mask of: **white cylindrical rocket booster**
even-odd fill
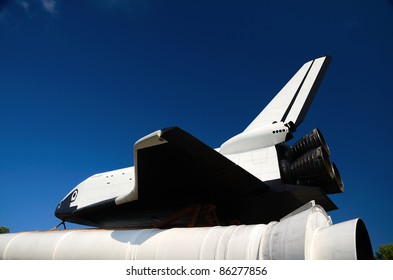
[[[219,259],[246,260],[269,259],[289,260],[300,259],[369,259],[373,256],[370,242],[366,228],[361,220],[357,219],[333,225],[330,218],[323,209],[312,201],[278,221],[267,224],[186,228],[122,230],[96,229],[49,231],[39,231],[0,235],[0,259],[130,259],[134,260],[143,259],[187,259]]]

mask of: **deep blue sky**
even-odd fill
[[[393,61],[393,1],[338,1],[151,1],[116,1],[0,0],[0,224],[9,227],[13,232],[52,228],[59,222],[53,214],[57,204],[72,187],[93,174],[133,165],[133,143],[154,130],[174,125],[180,126],[212,147],[216,147],[245,128],[304,62],[321,55],[330,54],[333,60],[306,119],[295,135],[296,139],[316,127],[321,129],[332,151],[332,160],[337,163],[345,184],[345,193],[331,196],[340,209],[329,213],[335,223],[358,217],[363,218],[369,230],[374,250],[381,244],[393,243],[392,123]]]

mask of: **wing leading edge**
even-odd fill
[[[135,144],[135,163],[136,181],[138,186],[139,200],[156,205],[163,203],[174,203],[181,201],[189,200],[189,203],[218,201],[227,199],[231,197],[248,195],[252,193],[261,193],[269,191],[269,187],[251,174],[185,131],[177,127],[173,127],[157,131]]]

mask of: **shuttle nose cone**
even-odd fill
[[[72,214],[73,211],[74,210],[69,207],[69,203],[67,204],[65,200],[62,200],[57,206],[55,210],[55,216],[60,219],[64,220]]]
[[[75,201],[76,198],[78,193],[78,190],[74,190],[74,191],[61,201],[60,201],[55,210],[55,216],[60,219],[65,220],[72,215],[72,213],[76,210],[77,206],[72,206],[71,208],[71,202]]]

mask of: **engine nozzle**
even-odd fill
[[[335,164],[330,161],[330,150],[326,142],[319,129],[313,129],[312,131],[304,136],[291,147],[282,144],[282,157],[280,163],[282,179],[285,183],[299,185],[321,187],[326,194],[342,193],[344,190],[344,185],[340,174]]]
[[[299,157],[304,154],[311,149],[321,147],[323,152],[326,156],[330,156],[330,151],[329,147],[326,142],[319,129],[315,128],[310,132],[297,141],[290,149],[290,153],[291,157],[295,159]]]

